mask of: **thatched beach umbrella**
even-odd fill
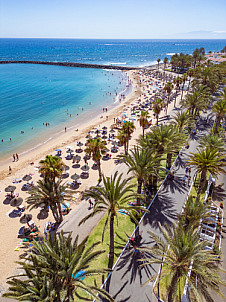
[[[73,160],[78,161],[82,160],[81,159],[81,156],[77,155],[73,157]]]
[[[81,177],[77,174],[75,174],[71,176],[71,179],[76,180],[77,180]]]
[[[14,198],[10,201],[10,205],[14,207],[17,207],[21,205],[23,201],[24,200],[20,197],[16,198]]]
[[[89,171],[89,169],[90,169],[88,165],[84,165],[84,166],[80,168],[84,171]]]
[[[32,220],[32,214],[24,214],[20,219],[20,223],[25,224]]]
[[[17,186],[9,186],[5,188],[5,192],[11,192],[11,193],[15,191],[16,187]]]
[[[78,141],[77,146],[83,146],[83,143],[79,142]]]
[[[108,128],[105,126],[103,127],[101,128],[105,130]]]
[[[109,138],[105,135],[101,137],[103,138],[101,139],[105,139]]]
[[[24,181],[28,181],[32,179],[33,178],[29,175],[25,175],[22,179]]]
[[[118,144],[115,140],[114,142],[113,140],[112,145],[118,145]]]

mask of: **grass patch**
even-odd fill
[[[118,226],[116,220],[114,225],[115,229],[115,255],[114,264],[117,259],[125,245],[128,240],[128,236],[129,236],[133,233],[135,226],[131,221],[129,216],[118,213]],[[108,227],[105,233],[104,240],[96,249],[99,250],[105,250],[105,252],[99,256],[99,258],[94,261],[90,264],[89,269],[99,269],[108,267],[108,254],[109,250],[110,234]],[[90,233],[89,238],[87,242],[87,247],[90,247],[92,244],[102,240],[102,234],[104,225],[106,218],[106,214],[99,222],[92,232]],[[107,276],[107,274],[104,275],[94,276],[87,276],[84,282],[88,285],[94,285],[95,282],[99,289]],[[85,301],[80,299],[76,299],[76,301]],[[80,293],[83,295],[84,297],[84,293]]]
[[[87,248],[91,246],[94,242],[95,243],[99,241],[102,243],[95,250],[102,250],[106,251],[102,254],[95,260],[90,264],[89,269],[97,269],[108,268],[108,258],[110,238],[110,234],[109,223],[105,233],[103,243],[102,241],[102,237],[104,225],[107,217],[107,213],[98,223],[90,234],[87,243]],[[118,214],[118,224],[116,218],[114,223],[115,239],[115,254],[114,263],[116,262],[119,256],[128,240],[128,236],[131,236],[135,228],[135,224],[131,220],[129,216],[119,213]],[[87,276],[84,282],[88,285],[96,285],[99,289],[107,276],[107,272],[105,275],[93,276]],[[136,178],[131,180],[132,185],[137,183]],[[84,301],[84,300],[77,298],[76,301]],[[137,191],[137,186],[135,186],[133,191]],[[80,292],[81,295],[84,296],[84,293]],[[89,297],[87,294],[87,298]]]
[[[169,287],[171,282],[172,276],[168,275],[167,274],[159,283],[159,297],[164,301],[168,301],[168,297]],[[186,280],[186,278],[182,279],[184,280],[180,280],[179,289],[178,287],[176,299],[173,301],[177,302],[181,302],[181,299],[183,292]],[[162,274],[166,273],[167,271],[167,267],[168,266],[164,265],[162,267]],[[157,281],[154,291],[158,294],[158,283]]]

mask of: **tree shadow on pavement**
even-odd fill
[[[177,218],[177,214],[178,214],[175,207],[175,204],[171,197],[167,196],[163,194],[158,194],[150,209],[149,208],[150,212],[145,215],[143,221],[144,226],[147,225],[154,229],[159,229],[159,223],[162,225],[166,224],[171,225],[176,218]]]
[[[175,162],[173,169],[174,170],[179,170],[181,168],[185,168],[186,162],[182,157],[180,154]]]
[[[223,201],[226,197],[226,193],[223,187],[221,186],[223,185],[219,185],[215,187],[214,187],[213,191],[212,196],[213,201]]]
[[[132,284],[138,276],[140,280],[140,286],[143,282],[142,281],[143,278],[148,279],[151,277],[151,271],[154,268],[150,265],[145,265],[144,267],[140,268],[140,263],[141,255],[140,251],[136,248],[132,247],[129,245],[124,253],[121,258],[116,268],[115,267],[116,272],[120,270],[122,270],[123,273],[121,279],[126,278],[130,284]],[[149,246],[153,244],[155,242],[151,241],[153,242],[145,242],[141,243],[140,247],[144,245],[145,246]],[[147,252],[144,258],[149,258],[153,256],[151,255],[147,255]]]
[[[167,193],[167,192],[171,194],[172,193],[174,194],[178,192],[178,193],[182,194],[186,192],[187,190],[183,183],[183,177],[179,176],[174,176],[174,178],[172,179],[167,178],[163,185],[160,195],[161,194],[164,192],[166,195]]]

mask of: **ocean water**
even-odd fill
[[[71,39],[0,39],[0,60],[29,60],[52,61],[62,61],[101,64],[113,64],[133,66],[144,66],[154,64],[158,58],[164,59],[164,57],[170,58],[172,54],[181,52],[191,54],[194,50],[196,48],[204,47],[206,51],[220,51],[226,45],[226,40],[141,40],[93,40]]]
[[[58,66],[17,64],[9,64],[4,65],[0,65],[0,121],[1,125],[0,136],[0,158],[15,152],[21,152],[27,149],[31,149],[43,142],[50,140],[57,133],[64,132],[64,128],[78,128],[81,123],[96,116],[97,112],[100,113],[103,107],[111,107],[117,105],[119,93],[128,90],[125,75],[118,71],[111,71],[94,69],[72,68]],[[51,124],[46,127],[46,123]]]
[[[91,69],[86,69],[54,66],[19,64],[0,64],[0,160],[4,157],[9,156],[13,153],[31,149],[42,141],[46,141],[67,127],[78,127],[81,122],[93,117],[103,107],[116,105],[115,93],[126,90],[126,79],[122,72]],[[157,58],[171,57],[175,53],[183,52],[191,54],[196,47],[204,47],[206,51],[220,51],[226,44],[226,40],[83,40],[61,39],[0,39],[0,61],[7,60],[30,60],[93,63],[132,66],[148,66],[156,63]],[[50,126],[42,125],[47,122]]]

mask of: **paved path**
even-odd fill
[[[146,231],[152,230],[155,234],[160,235],[158,223],[165,224],[171,224],[176,220],[177,214],[181,212],[183,206],[187,198],[190,187],[183,185],[183,177],[185,173],[184,165],[189,153],[196,150],[198,143],[196,139],[202,135],[206,134],[208,129],[207,124],[201,123],[196,138],[190,142],[190,146],[189,149],[183,149],[178,159],[175,163],[174,169],[176,173],[173,181],[165,181],[153,203],[150,209],[150,213],[145,215],[140,225],[140,231],[142,234],[141,246],[150,246],[154,245]],[[134,253],[133,248],[128,245],[122,256],[117,263],[104,288],[112,295],[116,302],[145,302],[156,301],[156,299],[153,295],[152,283],[142,287],[141,285],[148,280],[151,276],[156,274],[159,269],[158,265],[147,266],[139,270],[136,253]],[[194,177],[194,171],[192,170],[191,176]]]
[[[222,235],[221,250],[222,256],[221,260],[222,260],[221,264],[221,268],[225,271],[226,271],[226,202],[225,204],[226,198],[226,175],[221,174],[217,179],[215,188],[214,188],[212,197],[213,201],[222,201],[224,204],[224,210],[223,208],[224,214],[223,228]],[[213,296],[215,300],[214,301],[220,302],[224,302],[225,298],[220,297],[214,293]],[[226,287],[221,286],[221,290],[226,298]],[[221,278],[224,280],[226,279],[226,274],[222,272],[223,273],[220,273]]]

